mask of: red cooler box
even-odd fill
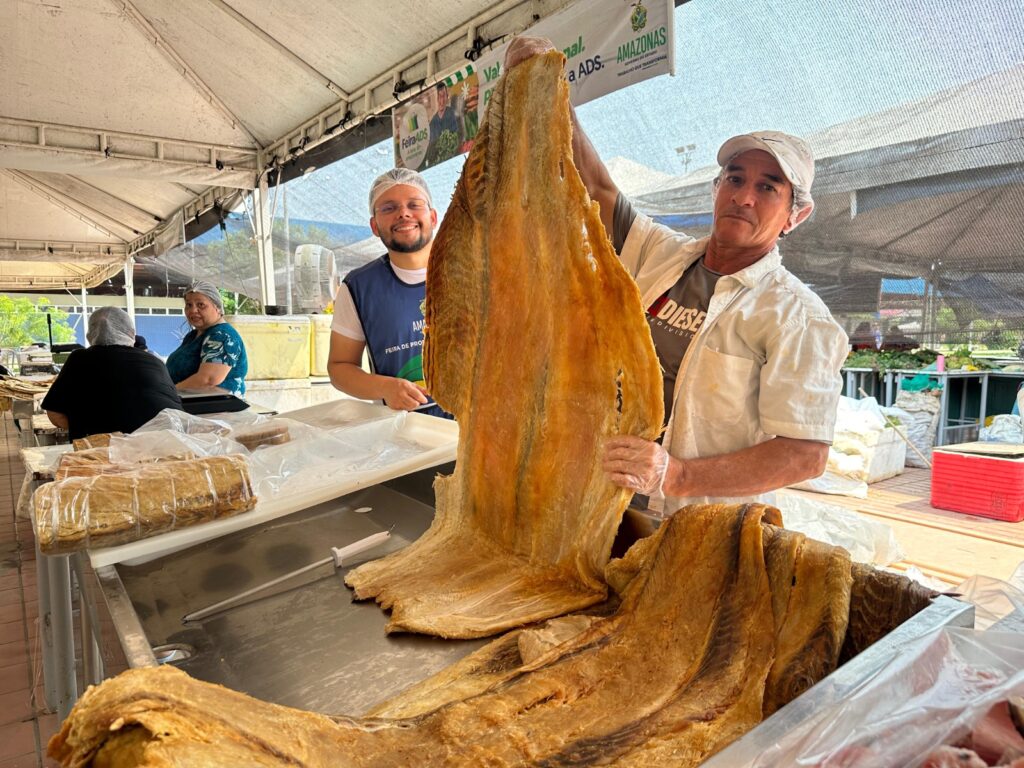
[[[933,450],[932,459],[931,506],[938,508],[1013,522],[1024,521],[1024,445],[976,442],[939,447]]]

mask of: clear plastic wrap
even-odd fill
[[[31,512],[32,506],[31,502],[34,489],[34,483],[31,473],[25,473],[23,478],[15,508],[16,517],[24,519],[31,519]]]
[[[792,729],[750,764],[750,768],[785,766],[814,766],[818,768],[919,768],[940,745],[960,743],[991,710],[1012,697],[1024,694],[1024,646],[1018,633],[946,628],[896,648],[891,661],[840,701],[816,712],[814,716]]]
[[[84,451],[99,448],[104,448],[109,445],[112,438],[122,436],[122,432],[115,432],[111,433],[101,433],[89,435],[85,437],[76,439],[72,441],[74,451]]]
[[[976,575],[969,578],[956,587],[954,591],[964,600],[975,605],[975,628],[986,629],[1015,612],[1024,617],[1024,591],[1013,584],[987,576]],[[1021,641],[1024,645],[1024,636]]]
[[[838,505],[811,499],[791,493],[779,492],[776,498],[776,504],[782,513],[785,527],[790,530],[798,531],[814,539],[845,548],[855,562],[883,565],[888,565],[903,559],[905,555],[897,541],[891,526],[858,514]]]
[[[254,486],[261,498],[271,499],[283,494],[301,491],[306,492],[335,483],[338,475],[350,475],[374,471],[422,453],[426,448],[418,443],[402,438],[400,433],[406,418],[405,412],[393,412],[385,418],[379,418],[354,426],[341,427],[331,430],[322,430],[295,422],[290,422],[294,435],[305,426],[306,432],[284,444],[262,446],[249,456]]]
[[[142,464],[128,471],[84,477],[73,477],[41,486],[34,494],[34,524],[41,551],[49,555],[128,542],[166,531],[237,514],[254,508],[256,501],[245,457],[234,455]]]
[[[32,498],[36,485],[36,481],[42,478],[53,477],[64,455],[72,452],[72,446],[64,444],[60,445],[37,447],[30,447],[21,449],[21,457],[26,470],[23,477],[18,499],[15,506],[15,513],[18,518],[32,520]]]
[[[229,436],[230,432],[179,432],[168,429],[134,433],[128,436],[112,438],[109,449],[109,459],[114,464],[131,464],[160,459],[180,459],[192,457],[206,457],[248,453],[246,449]]]
[[[344,478],[346,486],[434,449],[406,437],[408,414],[357,401],[322,404],[281,417],[267,417],[246,412],[218,415],[213,420],[167,409],[132,434],[111,438],[109,447],[67,455],[65,467],[56,469],[61,481],[42,486],[36,493],[37,529],[49,539],[49,552],[106,546],[136,540],[182,526],[168,519],[181,515],[172,509],[179,481],[175,474],[194,461],[229,457],[247,467],[248,493],[273,509],[317,503]],[[125,512],[104,508],[102,521],[90,520],[86,496],[95,492],[118,495]],[[138,492],[127,492],[139,478],[162,477],[154,482],[153,501],[145,494],[152,513],[136,515]],[[189,524],[226,515],[198,515]],[[253,508],[255,499],[229,514]]]
[[[209,419],[194,415],[175,409],[164,409],[155,416],[132,433],[134,435],[151,432],[168,431],[186,434],[204,434],[208,433],[227,434],[231,427],[222,419]],[[249,419],[253,418],[248,412],[244,412]]]

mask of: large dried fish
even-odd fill
[[[621,266],[572,161],[567,85],[562,77],[563,56],[555,52],[530,59],[507,73],[494,92],[484,126],[469,157],[432,252],[427,280],[425,374],[432,395],[461,425],[455,474],[436,482],[436,516],[430,531],[404,550],[356,569],[346,577],[360,599],[373,597],[393,612],[387,630],[402,630],[464,638],[483,636],[592,605],[607,596],[602,573],[629,494],[610,483],[600,467],[601,439],[614,433],[655,437],[663,418],[660,372],[636,285]]]
[[[287,765],[318,767],[431,765],[444,766],[696,765],[758,723],[771,696],[775,669],[810,683],[833,667],[840,646],[819,636],[842,637],[845,621],[841,608],[849,592],[849,559],[838,549],[807,545],[798,534],[772,555],[779,537],[761,519],[778,522],[777,511],[759,505],[690,507],[671,519],[652,538],[648,556],[633,574],[616,613],[582,624],[574,635],[525,664],[518,649],[521,632],[513,632],[380,708],[375,719],[332,718],[264,703],[215,685],[195,681],[175,669],[132,670],[86,693],[48,749],[65,766],[99,765],[196,767]],[[803,598],[816,592],[821,581],[831,581],[834,594],[822,600]]]

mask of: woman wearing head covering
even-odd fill
[[[218,289],[209,282],[197,281],[185,293],[185,317],[192,329],[184,338],[181,344],[167,359],[167,367],[178,389],[187,389],[217,386],[237,395],[245,393],[244,381],[248,366],[245,347],[239,333],[224,321],[223,305]]]
[[[91,313],[86,336],[90,347],[72,352],[42,402],[42,407],[55,425],[67,429],[72,439],[105,432],[132,432],[166,408],[182,410],[182,402],[166,368],[159,358],[145,351],[134,348],[135,330],[131,317],[123,310],[115,307],[102,307]]]

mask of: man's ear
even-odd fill
[[[375,237],[380,237],[379,231],[375,219],[375,217],[371,217],[370,222],[370,227],[372,232]]]
[[[438,215],[436,209],[431,208],[430,211],[431,215],[432,229],[436,229],[438,222]]]
[[[784,232],[788,234],[811,215],[814,207],[813,203],[791,215],[790,219]]]

